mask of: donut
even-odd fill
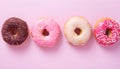
[[[15,17],[10,17],[12,18],[7,19],[2,26],[2,30],[1,31],[3,40],[7,43],[11,45],[19,45],[23,43],[26,39],[28,36],[28,27],[26,23],[26,22],[19,18]]]
[[[115,20],[108,18],[103,18],[99,20],[98,20],[94,26],[94,34],[95,38],[99,44],[103,45],[104,46],[110,46],[116,43],[120,38],[120,24],[118,24]]]
[[[82,46],[86,44],[90,38],[91,36],[91,26],[88,21],[84,18],[80,16],[76,16],[69,18],[65,24],[64,25],[64,34],[68,42],[73,45],[78,46]]]
[[[45,47],[54,47],[56,44],[59,38],[60,34],[60,28],[56,21],[52,20],[54,19],[48,18],[41,18],[41,19],[37,21],[35,25],[33,27],[31,31],[31,34],[34,41],[38,46]]]

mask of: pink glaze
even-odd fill
[[[114,20],[108,19],[106,19],[98,23],[98,26],[94,29],[94,33],[97,41],[98,43],[104,45],[105,46],[109,46],[115,44],[120,38],[120,25],[116,22]],[[106,29],[110,29],[111,31],[111,35],[109,36],[105,35]]]
[[[57,42],[60,35],[60,28],[58,24],[52,19],[44,18],[46,19],[39,20],[35,26],[33,28],[31,32],[33,40],[40,46],[47,47],[51,47],[55,46],[56,42]],[[47,36],[45,36],[42,34],[44,29],[46,29],[49,33],[49,35]]]

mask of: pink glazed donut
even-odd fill
[[[57,42],[60,35],[60,28],[58,24],[57,25],[57,21],[56,23],[53,19],[47,18],[42,18],[44,19],[40,19],[33,28],[31,32],[32,37],[35,42],[40,46],[45,47],[54,47]]]
[[[99,44],[106,46],[110,46],[116,43],[120,38],[120,23],[119,25],[116,21],[109,18],[104,18],[102,19],[101,19],[95,24],[94,29],[94,34],[96,39]]]

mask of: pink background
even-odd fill
[[[120,69],[120,42],[115,45],[116,46],[110,47],[102,47],[97,44],[93,36],[93,34],[89,42],[83,47],[75,47],[70,45],[65,38],[63,32],[63,26],[65,22],[69,17],[74,16],[84,16],[89,21],[92,26],[93,28],[93,26],[98,19],[102,17],[110,17],[114,19],[119,22],[120,22],[120,0],[18,0],[0,0],[0,31],[2,26],[2,25],[6,19],[13,16],[18,17],[28,22],[29,28],[34,24],[36,20],[42,17],[50,17],[56,20],[60,26],[61,28],[62,33],[59,41],[55,48],[42,48],[36,45],[30,37],[20,46],[22,47],[12,47],[7,45],[2,39],[1,34],[0,37],[0,69]]]

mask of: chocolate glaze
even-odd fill
[[[23,43],[26,39],[28,36],[28,27],[25,21],[24,21],[20,19],[15,17],[12,17],[8,19],[4,22],[1,32],[2,32],[2,36],[4,41],[11,45],[19,45]]]

